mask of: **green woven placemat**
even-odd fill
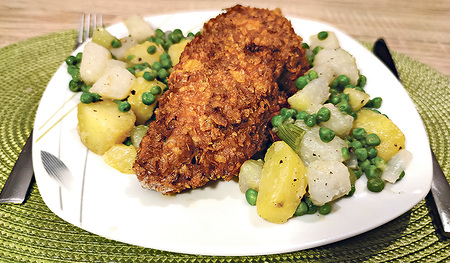
[[[420,261],[427,262],[450,261],[450,241],[441,236],[433,223],[436,219],[434,212],[432,199],[428,197],[402,216],[374,230],[350,239],[313,249],[277,255],[238,257],[223,257],[201,256],[172,253],[125,244],[97,236],[67,223],[51,212],[43,202],[36,184],[34,182],[28,197],[24,205],[10,204],[0,204],[0,262],[311,262],[399,262]],[[72,52],[76,31],[65,31],[34,38],[0,49],[0,96],[1,100],[0,115],[0,188],[4,184],[31,130],[38,103],[48,81],[67,56]],[[450,106],[450,79],[427,66],[398,53],[394,53],[394,59],[405,87],[414,101],[420,114],[424,120],[431,144],[448,179],[450,166],[450,138],[449,134]]]

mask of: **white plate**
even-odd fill
[[[355,194],[350,198],[344,198],[333,205],[333,212],[328,215],[307,215],[291,219],[285,224],[279,225],[266,222],[257,215],[256,208],[247,204],[244,195],[240,192],[236,181],[212,183],[203,188],[173,196],[164,196],[159,193],[142,189],[135,176],[122,174],[106,165],[100,156],[88,151],[81,143],[76,130],[77,120],[75,107],[79,100],[79,95],[74,96],[68,89],[69,76],[66,72],[66,65],[62,65],[49,83],[44,93],[36,116],[34,130],[33,161],[37,184],[44,201],[52,211],[67,222],[93,233],[115,240],[150,248],[183,253],[210,255],[253,255],[289,252],[320,246],[351,237],[375,228],[405,213],[425,197],[430,188],[432,173],[431,158],[427,136],[422,121],[406,91],[385,66],[359,43],[337,29],[321,23],[289,17],[297,33],[307,40],[309,36],[324,30],[335,31],[343,48],[347,50],[356,58],[359,69],[368,79],[366,90],[373,97],[379,96],[383,98],[382,112],[387,114],[407,136],[406,148],[414,154],[413,161],[407,169],[405,178],[394,185],[387,184],[382,193],[372,193],[367,190],[364,176],[357,181]],[[205,21],[216,16],[219,12],[196,12],[150,17],[146,19],[152,26],[166,30],[181,28],[185,33],[199,30]],[[40,156],[40,150],[46,150],[60,157],[67,165],[75,178],[74,188],[69,192],[50,179],[43,167]],[[127,36],[124,24],[116,24],[107,29],[117,37]]]

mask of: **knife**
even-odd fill
[[[33,174],[32,155],[32,130],[27,140],[3,188],[0,194],[0,203],[23,203],[24,200],[28,191]]]
[[[450,186],[442,170],[432,149],[430,149],[431,151],[433,167],[433,177],[431,187],[431,192],[436,205],[437,211],[441,220],[443,233],[441,233],[445,236],[450,237]],[[399,75],[394,62],[387,46],[384,40],[381,38],[374,43],[373,52],[391,71],[397,78],[400,81]]]

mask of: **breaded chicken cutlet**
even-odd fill
[[[290,22],[279,11],[253,8],[236,5],[204,24],[202,33],[188,44],[169,78],[169,89],[159,100],[159,108],[155,111],[156,120],[150,123],[148,131],[142,140],[134,166],[134,170],[143,188],[156,190],[164,194],[178,193],[186,189],[195,188],[205,185],[208,181],[220,179],[228,180],[238,175],[241,164],[262,149],[269,136],[270,120],[286,102],[287,95],[295,93],[294,81],[308,70],[308,64],[301,46],[302,38],[295,34]]]

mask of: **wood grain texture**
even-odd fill
[[[2,0],[0,4],[0,48],[36,36],[58,31],[78,28],[81,12],[100,12],[104,14],[104,24],[111,24],[122,20],[134,14],[151,15],[190,11],[207,10],[219,10],[239,3],[256,7],[279,8],[287,15],[320,21],[333,25],[360,41],[373,42],[379,37],[384,37],[390,48],[395,51],[400,52],[428,65],[446,75],[450,75],[450,0],[376,0],[326,0],[304,1],[283,0],[235,1],[222,0],[218,1],[197,0],[185,1],[174,0],[158,1],[90,0],[64,1],[50,0]]]

